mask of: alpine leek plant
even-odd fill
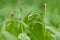
[[[0,40],[60,40],[60,0],[0,0]]]

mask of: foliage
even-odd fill
[[[59,2],[60,0],[0,0],[0,40],[60,40],[60,17],[59,19],[60,13],[59,15],[60,11],[59,13],[60,9],[60,4],[59,6],[60,3]]]

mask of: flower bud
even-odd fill
[[[22,17],[19,17],[18,20],[22,20]]]
[[[28,18],[31,18],[32,16],[32,14],[30,14],[29,13]]]
[[[43,7],[46,7],[47,5],[48,4],[44,3]]]
[[[11,17],[15,16],[14,15],[14,12],[11,12]]]

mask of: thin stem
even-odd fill
[[[23,30],[23,26],[21,25],[22,34],[24,31]]]
[[[20,21],[21,25],[22,37],[23,37],[22,40],[24,40],[24,29],[22,23]]]
[[[45,2],[44,7],[44,14],[45,12],[44,20],[46,16],[46,10],[47,4]],[[45,28],[44,40],[46,40],[46,30]],[[46,25],[46,24],[45,23],[45,25]]]
[[[22,35],[23,36],[22,40],[24,40],[24,35],[23,32],[24,34],[23,25],[21,25]]]
[[[45,17],[46,15],[46,10],[47,4],[46,3],[44,4],[45,8]]]

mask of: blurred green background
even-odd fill
[[[23,11],[23,14],[27,14],[28,12],[33,11],[34,12],[35,11],[35,12],[39,12],[42,13],[44,15],[44,7],[43,6],[45,2],[47,3],[47,9],[46,10],[47,10],[46,17],[48,18],[46,20],[49,20],[47,21],[47,24],[49,24],[49,22],[53,23],[53,25],[56,23],[56,24],[60,22],[60,0],[0,0],[0,17],[1,19],[0,20],[5,19],[5,17],[8,17],[10,15],[11,11],[15,11],[15,12],[19,13],[21,8],[22,8]],[[48,22],[48,21],[50,21]]]
[[[60,35],[60,0],[0,0],[0,24],[2,24],[8,18],[10,17],[11,13],[14,13],[15,16],[14,16],[16,19],[17,17],[21,16],[22,13],[22,17],[25,17],[26,15],[30,13],[32,14],[34,14],[34,13],[40,13],[38,15],[41,14],[41,17],[43,19],[43,23],[46,25],[44,26],[45,27],[45,26],[49,26],[50,27],[50,26],[53,26],[51,29],[48,28],[48,27],[46,28],[49,29],[49,30],[46,31],[51,32],[49,30],[52,30],[53,29],[54,32],[56,32],[56,35],[54,36],[54,38],[56,37],[58,37],[56,36],[57,34]],[[45,2],[48,5],[46,6],[46,15],[45,15],[45,7],[44,7]],[[58,36],[59,38],[53,40],[60,40],[60,36]],[[56,28],[56,31],[55,31],[55,29],[53,29],[53,27]],[[33,31],[31,30],[33,32],[36,30]],[[38,25],[40,26],[39,24]],[[37,38],[38,39],[39,37]],[[47,40],[48,40],[48,37]],[[27,19],[26,19],[27,20]],[[32,24],[32,23],[31,23]],[[39,32],[39,31],[38,31]],[[57,32],[56,31],[57,31]],[[49,33],[48,33],[49,34]],[[53,33],[52,33],[53,34]],[[50,36],[49,36],[50,37]],[[43,39],[42,40],[43,40]]]

